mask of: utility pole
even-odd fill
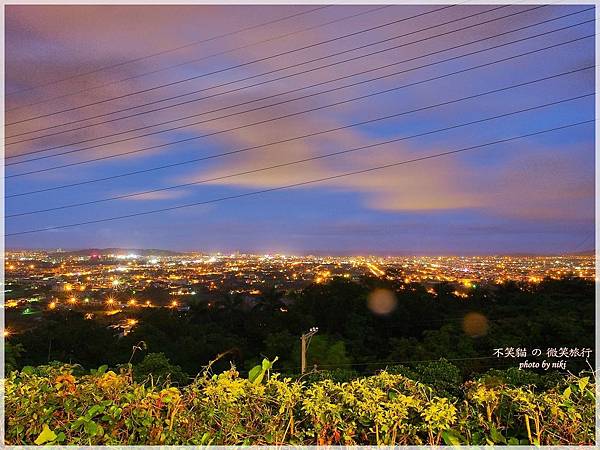
[[[303,375],[306,371],[306,355],[311,338],[318,332],[318,327],[313,327],[306,333],[302,334],[301,339],[301,372]]]

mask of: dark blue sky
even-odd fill
[[[594,226],[594,126],[587,124],[476,150],[291,189],[141,217],[7,237],[6,247],[144,247],[214,251],[248,250],[258,252],[383,254],[557,253],[591,249]],[[322,69],[153,113],[94,126],[99,121],[123,116],[124,112],[6,140],[10,142],[85,125],[82,129],[5,147],[8,156],[86,140],[217,109],[224,110],[169,125],[175,126],[203,120],[203,124],[65,155],[5,167],[8,175],[107,156],[237,127],[389,89],[593,34],[594,23],[587,23],[484,52],[327,93],[247,113],[241,111],[412,68],[587,21],[594,18],[594,10],[550,21],[590,6],[548,6],[526,12],[532,5],[491,10],[494,6],[459,6],[325,44],[175,85],[6,127],[6,137],[202,89],[212,89],[179,100],[193,99],[265,81],[523,11],[521,14]],[[414,6],[370,7],[341,6],[329,7],[265,26],[53,84],[46,83],[315,8],[308,6],[6,6],[6,79],[7,99],[7,123],[107,99],[273,55],[439,8]],[[313,112],[144,152],[6,180],[7,195],[100,178],[255,146],[420,108],[595,65],[593,38],[587,38],[497,64]],[[70,188],[5,199],[7,215],[128,194],[242,172],[421,133],[592,93],[594,89],[593,71],[589,69],[492,94],[364,125],[200,162]],[[321,178],[522,135],[594,118],[594,96],[587,97],[469,126],[341,155],[241,176],[108,202],[6,219],[6,233],[45,228],[197,202]],[[285,92],[407,59],[412,61],[292,93]],[[325,59],[218,88],[213,86],[321,57]],[[549,22],[431,56],[423,55],[544,21]],[[106,138],[30,156],[48,155],[111,141]],[[332,57],[328,55],[390,38],[387,42]],[[322,27],[318,25],[370,10],[374,11]],[[439,24],[477,13],[483,14],[449,24]],[[170,127],[165,125],[143,130],[148,133]],[[176,100],[166,100],[154,106],[168,106]],[[142,130],[118,136],[136,137]],[[242,107],[226,107],[255,100]],[[7,159],[10,164],[26,157]]]

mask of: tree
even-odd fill
[[[344,341],[340,340],[335,340],[326,335],[315,335],[310,341],[307,352],[307,369],[310,370],[316,365],[318,369],[331,369],[341,367],[350,367],[352,361],[346,352],[346,347]],[[298,340],[294,353],[295,368],[298,370],[300,366],[300,341]]]
[[[171,363],[164,353],[148,353],[141,362],[133,367],[134,377],[137,381],[143,381],[147,379],[151,376],[154,384],[163,384],[170,380],[171,383],[182,384],[188,384],[190,377],[183,371],[180,366],[171,364]]]
[[[24,351],[23,345],[19,344],[12,344],[5,340],[5,373],[7,374],[18,369],[17,361],[21,355]]]

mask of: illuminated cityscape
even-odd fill
[[[91,5],[6,5],[5,12],[4,257],[2,271],[4,445],[305,446],[534,446],[597,445],[597,377],[595,348],[598,276],[596,272],[596,6],[588,4],[422,4],[399,2],[374,4],[116,5],[101,2]]]
[[[322,284],[338,277],[357,281],[365,277],[374,277],[403,284],[420,283],[433,295],[437,286],[446,282],[457,298],[467,298],[469,290],[482,286],[491,287],[511,281],[537,284],[545,278],[559,279],[571,276],[593,280],[595,276],[594,257],[582,255],[560,256],[398,256],[324,256],[258,255],[238,253],[228,254],[181,253],[161,251],[146,251],[135,253],[124,250],[100,251],[86,250],[77,252],[13,251],[6,254],[6,304],[8,329],[14,331],[34,325],[27,318],[34,318],[44,310],[78,310],[84,312],[86,318],[107,320],[112,327],[126,334],[137,324],[136,313],[141,308],[162,307],[185,311],[191,302],[203,302],[209,307],[219,307],[224,295],[240,295],[249,308],[260,301],[262,294],[270,288],[289,292],[301,289],[313,283]]]

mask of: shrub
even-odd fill
[[[489,385],[500,384],[504,384],[513,387],[536,386],[541,389],[549,389],[561,382],[563,376],[558,372],[552,372],[543,374],[539,374],[531,371],[523,370],[512,367],[504,370],[491,369],[480,377],[480,380]]]
[[[48,366],[12,372],[5,381],[6,444],[123,445],[356,444],[364,445],[383,444],[525,444],[550,445],[594,443],[595,407],[595,384],[592,378],[570,376],[553,388],[539,392],[533,387],[515,387],[505,384],[488,385],[480,381],[469,381],[464,386],[466,397],[463,401],[441,396],[428,386],[401,375],[387,372],[342,383],[327,379],[310,384],[269,374],[271,363],[267,361],[267,367],[250,379],[242,378],[234,368],[213,377],[204,374],[185,387],[137,382],[130,368],[123,368],[119,373],[108,371],[105,366],[88,374],[75,377],[72,366]]]
[[[389,372],[403,375],[414,380],[419,381],[431,387],[438,395],[442,396],[457,397],[461,395],[460,389],[462,382],[462,378],[460,369],[443,358],[438,361],[416,363],[409,367],[400,365],[389,367]]]
[[[178,385],[186,385],[190,378],[181,368],[180,366],[171,364],[168,358],[162,353],[148,353],[140,363],[136,364],[133,368],[133,372],[135,380],[141,382],[149,378],[152,383],[159,384],[167,384],[171,382]]]
[[[330,380],[341,383],[342,382],[347,382],[362,376],[356,371],[351,369],[346,369],[336,368],[338,369],[326,370],[322,370],[314,372],[310,372],[302,376],[297,374],[297,378],[300,378],[308,384],[312,384],[317,382],[326,380]]]

